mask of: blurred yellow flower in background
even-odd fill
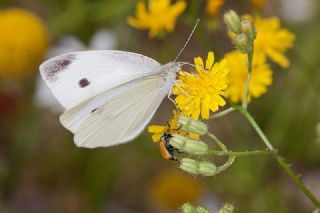
[[[208,15],[212,17],[216,17],[218,14],[220,10],[224,3],[224,0],[207,0],[206,7],[206,11]]]
[[[152,137],[153,142],[159,142],[162,135],[168,131],[172,134],[176,134],[185,135],[190,138],[197,140],[198,140],[200,136],[197,134],[191,133],[184,130],[179,127],[177,123],[178,117],[177,113],[174,109],[173,113],[173,117],[168,121],[168,125],[164,126],[158,125],[152,125],[148,126],[148,131],[153,134]],[[169,128],[170,126],[170,130]]]
[[[0,10],[0,24],[1,28],[0,39],[0,78],[7,79],[22,79],[32,75],[38,73],[38,67],[43,59],[48,46],[48,40],[49,40],[45,25],[36,15],[28,11],[20,9],[11,8],[11,9]]]
[[[226,56],[230,70],[228,77],[229,85],[226,91],[226,96],[233,102],[237,103],[242,101],[244,95],[245,87],[247,76],[247,59],[246,55],[241,53],[238,51],[233,51],[226,54]],[[269,65],[265,61],[263,57],[259,56],[254,56],[253,61],[251,77],[249,87],[249,94],[248,101],[250,101],[252,97],[257,98],[263,94],[267,91],[267,87],[272,84],[272,72]]]
[[[171,32],[174,30],[176,19],[182,14],[186,7],[186,3],[184,0],[180,0],[173,4],[171,4],[170,0],[149,0],[148,10],[144,2],[138,2],[136,9],[136,17],[128,17],[127,22],[132,26],[139,29],[149,29],[149,37],[154,37],[158,35],[164,31]]]
[[[229,71],[229,68],[227,64],[227,60],[225,59],[218,63],[214,63],[214,52],[209,52],[207,57],[205,67],[201,57],[194,58],[194,62],[196,66],[196,74],[198,75],[188,73],[183,71],[179,73],[179,77],[180,81],[177,86],[175,86],[173,90],[176,96],[175,100],[178,106],[181,110],[183,114],[191,117],[194,119],[198,119],[200,115],[204,119],[208,119],[209,117],[210,110],[214,112],[218,110],[220,106],[224,106],[227,102],[221,97],[225,95],[224,91],[227,87],[227,75]]]
[[[175,210],[180,207],[183,203],[187,202],[194,203],[200,196],[202,192],[202,187],[201,183],[194,178],[176,170],[166,170],[156,177],[153,181],[151,185],[151,192],[152,200],[157,202],[159,204],[168,209]]]
[[[295,35],[287,30],[288,29],[281,28],[280,22],[277,17],[266,18],[256,17],[254,21],[256,28],[257,34],[256,38],[254,42],[254,55],[260,55],[263,57],[267,57],[284,68],[289,67],[289,61],[284,54],[288,49],[292,47],[295,39]]]

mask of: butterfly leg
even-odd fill
[[[178,116],[179,118],[180,113],[179,109],[175,101],[171,98],[172,92],[172,90],[170,90],[167,97],[168,97],[169,100],[174,104],[177,111]]]

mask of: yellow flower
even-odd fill
[[[48,46],[48,37],[46,29],[43,22],[36,16],[30,12],[20,9],[6,9],[4,10],[0,10],[0,24],[1,28],[0,39],[0,78],[11,79],[22,79],[31,75],[38,73],[38,67],[43,59]]]
[[[194,203],[199,197],[202,193],[202,185],[200,181],[194,178],[176,170],[166,170],[157,176],[153,180],[150,185],[150,193],[152,201],[159,205],[159,204],[164,207],[176,211],[183,203],[188,202]]]
[[[206,9],[207,14],[213,17],[216,17],[217,15],[224,3],[224,0],[207,0]]]
[[[180,128],[177,123],[178,117],[177,113],[174,109],[173,113],[173,117],[168,121],[168,125],[164,126],[158,125],[152,125],[148,126],[148,131],[153,134],[152,137],[153,142],[159,142],[161,137],[164,133],[168,131],[172,134],[178,134],[185,135],[188,137],[196,140],[199,139],[199,135],[197,134],[187,132],[181,129]]]
[[[244,95],[245,87],[247,76],[247,66],[246,59],[247,61],[246,55],[241,53],[237,51],[233,51],[225,55],[227,59],[230,70],[228,77],[229,81],[229,86],[226,91],[226,95],[230,98],[230,100],[236,103],[242,101]],[[249,87],[249,92],[248,101],[250,101],[252,97],[256,98],[260,96],[266,92],[268,86],[272,84],[272,72],[269,66],[265,61],[263,57],[253,56],[253,63],[251,77]]]
[[[174,4],[170,5],[170,0],[149,0],[148,10],[143,2],[138,2],[136,9],[136,17],[128,17],[127,22],[132,26],[139,29],[149,29],[149,36],[154,37],[158,35],[165,30],[165,31],[170,32],[174,31],[175,24],[177,17],[182,14],[186,7],[186,1],[180,0]]]
[[[262,57],[267,57],[284,68],[289,67],[289,61],[284,54],[287,50],[292,47],[295,39],[295,35],[287,30],[288,29],[281,28],[280,22],[278,18],[276,17],[267,18],[263,19],[264,18],[257,17],[254,21],[256,28],[257,36],[254,42],[254,54],[259,55]]]
[[[219,63],[214,63],[214,53],[209,51],[205,66],[201,57],[194,58],[194,62],[196,66],[196,74],[191,74],[183,71],[179,73],[180,82],[175,86],[173,90],[176,96],[175,100],[178,106],[181,110],[183,114],[191,117],[194,119],[198,119],[200,115],[204,119],[208,119],[209,117],[210,110],[214,112],[218,110],[219,106],[224,106],[227,102],[221,97],[225,95],[224,91],[227,87],[227,75],[229,71],[226,58]]]

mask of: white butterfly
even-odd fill
[[[74,134],[74,141],[77,146],[91,148],[104,146],[105,147],[128,142],[134,139],[142,132],[153,116],[164,98],[171,90],[175,82],[176,74],[180,69],[182,63],[172,62],[161,66],[157,61],[137,53],[109,50],[98,50],[96,51],[87,51],[68,53],[53,58],[43,63],[40,67],[41,76],[60,103],[66,110],[60,117],[61,124]]]
[[[172,88],[175,83],[176,74],[180,69],[183,64],[190,64],[188,63],[175,62],[186,46],[199,23],[198,19],[187,41],[177,56],[175,60],[164,65],[160,65],[157,61],[143,55],[129,52],[110,50],[103,50],[74,52],[61,55],[53,58],[40,65],[40,72],[42,77],[60,103],[66,110],[60,117],[61,124],[74,134],[74,141],[77,146],[86,148],[105,147],[125,143],[131,141],[141,133],[152,118],[165,96],[170,96]]]

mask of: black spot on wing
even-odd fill
[[[79,86],[82,88],[87,87],[89,84],[90,86],[90,81],[86,78],[82,78],[79,82]]]
[[[67,67],[74,61],[76,57],[72,54],[67,54],[69,55],[64,55],[56,59],[45,64],[44,70],[46,78],[49,81],[55,81],[59,79],[59,73],[60,73],[66,70]]]

